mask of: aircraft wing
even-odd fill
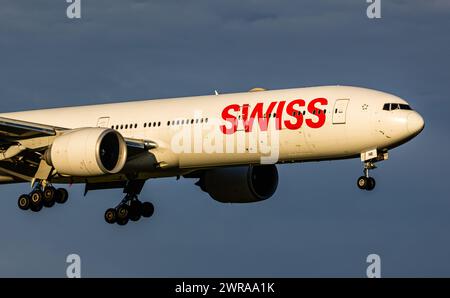
[[[42,155],[53,142],[56,137],[71,129],[18,120],[0,117],[0,185],[2,174],[13,177],[21,181],[30,179],[37,170],[42,159]],[[128,158],[132,158],[137,155],[158,147],[154,141],[124,138],[127,144]]]
[[[24,139],[49,136],[56,136],[56,130],[63,130],[63,129],[46,125],[39,124],[18,120],[11,119],[0,117],[0,140],[2,143],[13,142]]]

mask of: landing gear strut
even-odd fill
[[[29,209],[34,212],[38,212],[42,210],[43,207],[49,208],[54,207],[55,203],[64,204],[68,199],[68,193],[66,189],[61,188],[57,189],[50,185],[49,184],[39,183],[33,190],[30,194],[24,194],[19,197],[18,202],[18,207],[22,210],[27,210]]]
[[[152,216],[154,212],[154,207],[152,203],[148,202],[141,202],[138,197],[144,185],[145,181],[129,181],[125,187],[124,192],[126,195],[119,205],[114,208],[110,208],[106,210],[104,217],[106,222],[110,224],[116,223],[121,226],[126,225],[130,221],[138,221],[143,217],[148,218]]]

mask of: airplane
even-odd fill
[[[375,188],[375,179],[369,175],[378,162],[388,159],[388,152],[417,136],[424,128],[424,120],[404,99],[388,93],[367,88],[347,86],[321,86],[279,90],[255,88],[248,92],[212,95],[167,99],[142,100],[117,103],[26,111],[0,114],[0,184],[31,183],[32,192],[20,196],[17,203],[20,209],[36,212],[68,201],[69,192],[63,188],[55,188],[55,184],[85,184],[85,196],[89,191],[109,189],[123,189],[125,196],[115,207],[106,209],[104,218],[107,223],[121,225],[153,216],[154,204],[138,200],[146,180],[164,177],[189,178],[196,179],[196,185],[219,203],[251,203],[269,199],[276,191],[278,184],[277,164],[359,158],[363,165],[363,175],[357,179],[357,188],[368,192]]]

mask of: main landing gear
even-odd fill
[[[154,207],[152,203],[148,202],[142,202],[138,200],[137,195],[133,195],[127,194],[120,204],[114,208],[110,208],[106,210],[104,217],[106,222],[110,224],[116,223],[122,226],[128,224],[129,220],[134,221],[138,221],[143,217],[148,218],[152,216],[154,212]]]
[[[18,207],[22,210],[30,210],[34,212],[39,212],[43,207],[52,208],[56,203],[63,204],[68,201],[68,193],[66,189],[61,188],[57,189],[50,185],[43,186],[42,184],[38,184],[33,190],[30,194],[24,194],[19,197],[18,202]]]
[[[106,210],[104,217],[106,222],[110,224],[116,223],[121,226],[125,225],[130,221],[138,221],[143,217],[148,218],[152,216],[154,212],[154,207],[152,203],[148,202],[141,202],[138,197],[144,185],[145,181],[138,180],[140,181],[129,181],[125,187],[124,192],[126,195],[119,205],[114,208],[110,208]]]

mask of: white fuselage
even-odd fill
[[[155,157],[164,161],[165,167],[176,169],[190,169],[267,162],[290,162],[347,158],[354,157],[373,149],[386,150],[402,144],[416,135],[423,129],[424,121],[417,112],[407,109],[382,110],[386,103],[407,105],[406,101],[396,96],[382,92],[363,88],[339,86],[314,87],[216,95],[130,102],[40,110],[2,114],[2,117],[72,129],[86,127],[107,127],[116,129],[126,138],[149,140],[156,142],[159,146]],[[246,131],[244,118],[248,120],[254,118],[253,126]],[[269,127],[265,133],[259,122],[265,119]],[[278,120],[281,126],[275,127]]]

